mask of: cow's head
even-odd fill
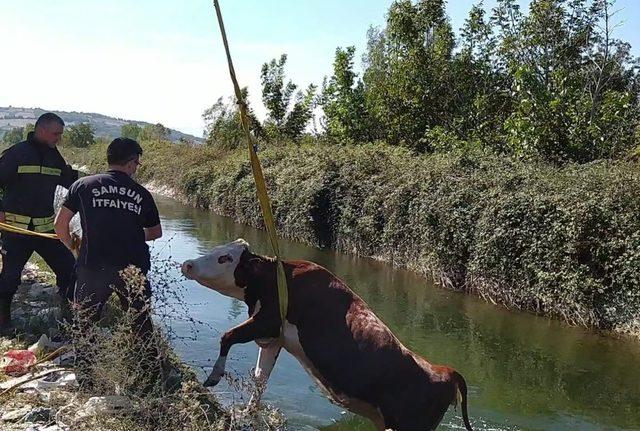
[[[224,295],[243,300],[244,298],[244,285],[239,285],[234,274],[244,252],[248,251],[249,245],[244,239],[239,239],[231,243],[224,245],[215,247],[211,253],[196,259],[185,261],[182,265],[182,272],[184,276],[216,291]]]

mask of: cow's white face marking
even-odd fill
[[[187,278],[195,280],[201,284],[214,290],[226,296],[244,300],[244,289],[236,285],[235,280],[234,273],[243,252],[248,249],[249,245],[244,239],[239,239],[231,243],[213,248],[211,253],[196,259],[185,261],[182,265],[182,272]]]

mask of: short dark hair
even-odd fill
[[[42,126],[45,126],[51,123],[56,123],[63,127],[65,126],[65,124],[61,117],[56,114],[51,112],[47,112],[39,116],[35,124],[36,129]]]
[[[122,166],[141,155],[143,151],[139,143],[133,139],[120,137],[113,140],[109,145],[107,149],[107,160],[109,165],[117,165]]]

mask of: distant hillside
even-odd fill
[[[65,122],[68,126],[80,123],[90,123],[97,137],[116,137],[120,135],[120,129],[122,125],[129,123],[135,123],[142,127],[150,123],[138,121],[115,118],[100,114],[91,113],[56,111],[52,111],[59,115]],[[29,123],[34,123],[38,116],[47,111],[40,108],[32,108],[10,107],[0,107],[0,138],[4,132],[16,127],[22,127]],[[171,131],[170,138],[173,141],[177,141],[182,138],[189,141],[202,142],[204,139],[175,130],[169,129]]]

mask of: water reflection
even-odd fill
[[[312,260],[326,267],[346,281],[374,310],[407,346],[434,362],[448,364],[458,369],[466,378],[470,387],[470,413],[477,429],[512,430],[599,430],[640,429],[640,346],[635,342],[605,338],[581,329],[528,315],[509,312],[468,296],[435,288],[414,273],[393,269],[381,262],[319,250],[285,240],[281,246],[285,256]],[[282,354],[268,386],[266,398],[285,412],[293,429],[354,430],[372,430],[369,424],[330,405],[292,357]],[[242,237],[248,240],[255,252],[268,253],[268,245],[264,232],[234,224],[229,220],[159,197],[159,207],[170,244],[157,243],[156,248],[164,247],[163,255],[179,260],[207,252],[212,246]],[[247,310],[244,305],[186,281],[192,315],[222,331],[242,321]],[[196,341],[177,348],[187,361],[207,366],[217,353],[219,332],[202,331]],[[230,356],[230,369],[239,375],[245,375],[254,366],[257,349],[253,344],[234,347]],[[459,429],[462,424],[458,416],[450,410],[443,422],[442,429]],[[174,322],[174,327],[180,328],[180,322]]]

